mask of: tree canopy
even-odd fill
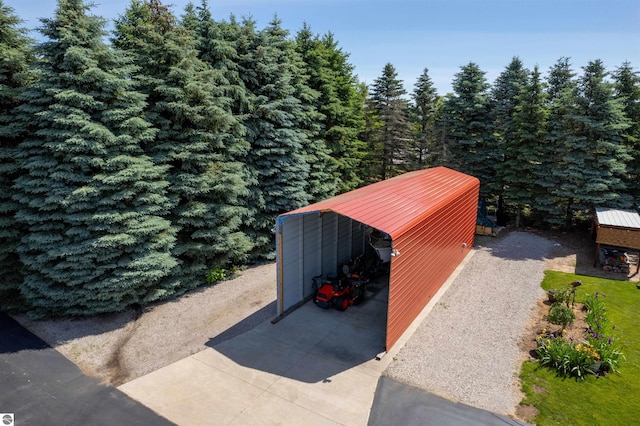
[[[560,58],[544,75],[537,66],[530,70],[515,56],[492,84],[477,63],[464,64],[454,76],[451,93],[439,95],[426,67],[408,93],[393,64],[386,63],[370,87],[360,81],[334,34],[315,35],[306,23],[296,34],[289,34],[277,16],[262,29],[250,18],[213,19],[206,0],[187,6],[180,18],[162,0],[133,0],[116,21],[113,33],[105,33],[106,20],[90,14],[91,6],[82,0],[59,0],[54,16],[42,20],[40,43],[30,39],[12,9],[0,2],[0,309],[19,309],[35,317],[113,312],[170,298],[223,277],[238,266],[274,258],[274,225],[278,215],[355,188],[413,170],[443,165],[480,178],[480,197],[499,211],[500,219],[511,224],[568,229],[589,222],[595,206],[634,208],[640,204],[640,74],[627,61],[611,71],[597,58],[575,71],[568,57]]]

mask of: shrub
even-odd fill
[[[212,284],[226,279],[226,273],[225,269],[221,268],[215,268],[211,270],[207,276],[207,283]]]
[[[572,309],[560,303],[554,303],[550,308],[547,317],[548,321],[552,323],[552,324],[561,325],[565,328],[575,320],[575,315]]]

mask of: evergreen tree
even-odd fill
[[[498,77],[491,90],[491,104],[497,160],[496,169],[496,178],[491,187],[492,191],[498,195],[498,216],[502,217],[506,209],[503,195],[507,184],[505,174],[513,175],[512,168],[517,159],[506,158],[507,153],[517,156],[518,150],[515,134],[517,129],[514,123],[514,115],[519,103],[519,96],[523,88],[527,84],[528,72],[524,67],[522,62],[518,57],[514,57],[508,66]],[[506,160],[509,164],[505,165]]]
[[[613,85],[606,80],[607,73],[601,60],[590,61],[583,69],[583,76],[579,79],[578,115],[576,119],[576,134],[585,142],[574,148],[584,150],[585,158],[581,180],[575,188],[579,198],[581,208],[592,210],[595,206],[618,207],[631,207],[631,201],[627,195],[624,180],[626,173],[626,163],[631,160],[624,138],[625,133],[629,126],[629,121],[624,114],[623,106],[620,100],[614,98]]]
[[[325,199],[335,195],[338,183],[337,168],[336,162],[333,158],[324,138],[323,123],[326,117],[318,109],[321,93],[309,85],[310,80],[309,69],[297,47],[297,42],[287,39],[289,33],[282,29],[280,20],[274,19],[266,29],[271,31],[275,38],[281,38],[283,45],[283,50],[286,54],[286,59],[289,63],[293,77],[292,81],[295,91],[295,97],[299,99],[301,104],[300,127],[306,133],[307,143],[303,145],[305,160],[309,167],[309,176],[307,180],[306,190],[310,197],[309,202],[313,202]]]
[[[536,201],[536,210],[542,213],[544,222],[552,226],[565,226],[572,223],[574,198],[575,194],[570,187],[565,189],[561,183],[578,178],[581,174],[582,160],[582,152],[571,153],[571,148],[577,141],[577,137],[574,133],[573,117],[577,114],[577,87],[575,79],[575,74],[572,70],[569,58],[562,57],[550,69],[547,77],[546,93],[548,116],[545,142],[539,146],[539,164],[536,183],[542,188],[543,192]]]
[[[173,279],[164,283],[167,295],[178,294],[204,283],[211,268],[223,268],[246,260],[252,247],[251,241],[241,228],[249,212],[245,201],[248,194],[244,162],[249,147],[239,136],[242,131],[241,125],[231,112],[231,102],[224,92],[228,84],[222,71],[198,59],[197,40],[191,31],[178,25],[176,19],[169,9],[158,0],[143,1],[134,1],[124,15],[116,23],[115,43],[133,56],[140,71],[135,75],[141,83],[141,89],[148,97],[147,117],[158,130],[157,136],[145,149],[158,165],[170,167],[167,177],[170,183],[169,191],[172,207],[167,217],[177,229],[177,243],[173,252],[182,262]]]
[[[520,93],[517,97],[517,103],[511,121],[513,131],[509,133],[509,138],[504,143],[503,148],[504,160],[501,166],[500,170],[504,185],[504,194],[508,201],[515,205],[516,217],[516,227],[521,225],[520,215],[523,208],[527,207],[536,208],[538,199],[546,194],[544,189],[536,183],[540,169],[541,146],[545,144],[547,113],[545,95],[539,70],[536,65],[527,82],[521,88]]]
[[[448,139],[450,140],[453,159],[453,167],[462,172],[477,177],[480,181],[480,198],[488,198],[491,194],[491,189],[495,179],[498,154],[495,148],[492,133],[492,126],[490,102],[488,90],[489,86],[485,78],[485,74],[474,62],[460,68],[460,72],[456,73],[453,83],[453,95],[447,98],[443,107],[446,118]]]
[[[320,134],[330,152],[334,165],[338,192],[344,192],[355,188],[363,182],[358,175],[358,169],[362,160],[364,145],[357,137],[364,127],[363,108],[357,86],[357,82],[352,65],[348,63],[348,56],[339,47],[332,34],[326,34],[321,38],[312,34],[310,28],[306,25],[296,34],[296,47],[305,63],[309,77],[308,85],[321,94],[315,103],[316,109],[322,114]]]
[[[412,144],[412,150],[414,154],[414,169],[421,169],[427,167],[439,161],[444,154],[440,151],[439,136],[437,126],[437,122],[439,115],[442,101],[438,94],[428,73],[428,69],[425,68],[422,74],[418,78],[412,95],[413,101],[413,105],[411,109],[413,122],[415,127],[415,135]]]
[[[20,140],[24,136],[12,117],[12,110],[19,105],[21,91],[31,80],[28,68],[33,59],[31,40],[26,36],[27,30],[19,26],[21,22],[12,8],[7,6],[0,0],[0,141],[0,211],[0,310],[18,309],[23,303],[19,291],[19,285],[23,279],[20,272],[21,264],[15,248],[24,230],[15,223],[14,216],[18,205],[12,199],[14,182],[19,174],[19,168],[15,158],[15,149]]]
[[[117,311],[133,304],[143,303],[156,298],[158,282],[171,273],[177,263],[170,253],[175,241],[170,224],[161,217],[169,207],[165,192],[167,183],[163,178],[165,170],[154,165],[140,150],[141,145],[153,139],[154,132],[142,117],[144,101],[130,78],[132,69],[121,52],[111,50],[103,41],[104,19],[86,14],[89,9],[81,0],[59,0],[54,19],[42,19],[41,33],[50,40],[39,45],[35,67],[40,79],[24,90],[23,104],[17,108],[17,119],[29,132],[16,151],[24,173],[16,180],[17,220],[29,229],[18,244],[18,252],[24,265],[25,277],[21,290],[35,317],[52,314],[81,315]]]
[[[252,96],[252,103],[244,123],[247,130],[246,138],[251,147],[247,161],[252,177],[257,184],[252,187],[253,222],[249,224],[247,230],[256,244],[255,256],[272,257],[274,250],[274,236],[272,231],[277,215],[306,205],[311,199],[307,186],[310,170],[306,157],[309,140],[304,130],[306,117],[305,106],[299,96],[295,71],[292,67],[286,33],[276,18],[267,28],[257,32],[253,21],[246,19],[240,24],[232,20],[230,28],[235,34],[240,78]]]
[[[636,205],[640,205],[640,73],[634,70],[629,62],[625,62],[613,73],[615,84],[615,97],[621,101],[626,115],[630,122],[630,126],[625,133],[625,144],[631,157],[627,165],[627,174],[625,180],[628,194],[634,197]]]
[[[366,144],[366,148],[359,175],[363,182],[366,184],[374,183],[380,180],[380,175],[379,171],[382,170],[382,159],[380,154],[382,151],[381,129],[383,125],[377,114],[372,100],[369,95],[369,87],[364,83],[360,83],[359,87],[359,91],[363,105],[363,114],[365,125],[358,138]]]
[[[381,165],[379,175],[381,180],[395,176],[407,170],[411,137],[411,125],[408,118],[408,103],[403,97],[406,93],[401,81],[397,77],[397,72],[391,63],[387,63],[384,68],[381,77],[374,80],[374,84],[370,96],[371,106],[381,125],[376,132],[376,140],[380,142],[378,146],[373,146],[372,150]]]

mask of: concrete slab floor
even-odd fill
[[[338,425],[367,425],[378,381],[393,358],[444,293],[471,256],[469,254],[389,352],[379,360],[374,359],[384,348],[388,294],[388,287],[377,282],[362,305],[349,307],[345,312],[320,309],[309,302],[275,324],[268,321],[225,341],[212,337],[211,342],[220,342],[199,353],[121,386],[120,390],[179,425]]]
[[[387,364],[374,359],[384,348],[386,317],[386,296],[384,291],[378,291],[360,305],[350,307],[344,312],[320,309],[310,302],[274,324],[267,320],[253,329],[152,373],[121,386],[120,390],[172,421],[181,425],[241,425],[248,424],[363,425],[367,423],[378,379]]]

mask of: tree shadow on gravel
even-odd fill
[[[38,320],[32,320],[25,314],[17,314],[12,317],[20,323],[20,324],[48,342],[52,346],[63,344],[72,340],[88,336],[96,336],[126,327],[129,323],[136,320],[140,315],[140,307],[134,308],[133,307],[119,313],[101,314],[90,317],[67,317]]]
[[[477,248],[486,249],[494,256],[510,260],[545,260],[545,269],[576,274],[623,281],[639,281],[640,275],[635,273],[639,255],[633,251],[628,252],[631,263],[631,271],[629,275],[605,271],[598,265],[594,266],[596,251],[596,244],[589,230],[577,230],[570,232],[532,229],[528,228],[516,229],[506,228],[499,233],[497,237],[485,236],[476,236],[475,244]]]

